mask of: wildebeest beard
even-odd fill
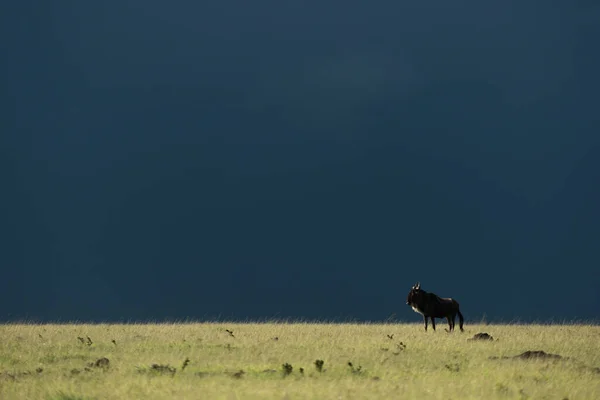
[[[433,293],[428,293],[420,288],[420,283],[418,283],[412,287],[407,297],[407,304],[411,306],[414,311],[423,315],[425,324],[425,330],[427,330],[428,322],[429,317],[431,320],[433,329],[435,330],[435,318],[446,318],[449,325],[449,331],[454,330],[455,320],[457,314],[459,317],[459,325],[462,332],[464,320],[459,308],[459,303],[455,300],[451,298],[441,298]]]

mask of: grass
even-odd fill
[[[445,399],[600,399],[600,370],[595,368],[600,367],[600,325],[466,325],[466,332],[445,333],[445,324],[438,322],[438,330],[425,332],[421,324],[212,323],[189,324],[57,325],[10,324],[0,326],[0,399],[40,399],[44,400],[95,399]],[[564,359],[503,359],[529,350],[538,350],[561,355]],[[477,332],[486,332],[495,337],[493,341],[467,341]]]

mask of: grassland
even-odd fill
[[[424,332],[422,324],[380,324],[196,323],[192,324],[104,325],[48,325],[16,324],[0,325],[0,399],[291,399],[600,399],[600,327],[591,325],[467,325],[465,332],[446,333],[444,324],[438,322],[438,330]],[[563,359],[503,359],[529,350],[539,350],[563,356]],[[477,332],[486,332],[495,337],[493,341],[467,341]],[[318,371],[315,360],[323,360],[322,372]]]

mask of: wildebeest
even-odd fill
[[[433,329],[435,330],[435,318],[446,318],[449,325],[449,332],[454,330],[456,314],[459,316],[459,322],[460,330],[464,332],[463,325],[464,320],[459,308],[459,303],[455,300],[451,298],[441,298],[434,294],[422,290],[418,281],[411,289],[408,295],[406,304],[411,306],[414,311],[423,315],[425,324],[425,330],[427,330],[429,317],[431,320]]]

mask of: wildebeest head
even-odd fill
[[[419,295],[422,291],[420,288],[420,282],[417,282],[411,289],[407,297],[406,305],[412,305],[416,303],[416,300]]]

